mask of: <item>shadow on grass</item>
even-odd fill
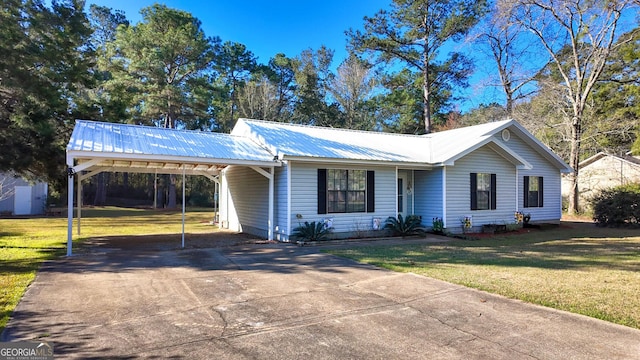
[[[514,267],[533,267],[547,269],[611,269],[636,272],[640,270],[640,234],[632,229],[614,229],[598,228],[591,224],[579,223],[569,223],[557,229],[537,231],[510,236],[505,235],[477,240],[454,240],[445,244],[425,245],[403,245],[380,247],[363,247],[330,251],[330,253],[379,266],[388,267],[410,268],[440,264],[460,264]]]

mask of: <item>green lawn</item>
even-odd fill
[[[4,219],[0,219],[0,333],[6,324],[11,313],[19,301],[28,285],[32,282],[42,262],[66,254],[67,222],[66,218]],[[170,234],[181,233],[182,229],[181,221],[182,217],[181,212],[171,212],[135,209],[127,209],[107,207],[82,210],[82,237],[75,236],[76,226],[74,221],[74,244],[95,236]],[[186,214],[185,231],[189,233],[200,233],[212,231],[212,227],[206,223],[213,218],[213,212],[209,209],[188,209]]]
[[[411,272],[533,303],[581,314],[640,329],[640,230],[600,228],[588,223],[564,223],[559,229],[537,230],[522,234],[478,240],[453,240],[442,244],[390,246],[373,246],[331,251],[331,253],[400,272]]]

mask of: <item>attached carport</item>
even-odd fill
[[[273,240],[274,194],[274,168],[282,165],[269,151],[247,138],[233,135],[200,131],[194,131],[82,120],[77,120],[67,148],[68,184],[68,222],[67,255],[72,255],[73,209],[74,186],[77,182],[77,197],[78,201],[77,230],[79,235],[81,230],[81,181],[103,172],[120,172],[182,175],[183,179],[188,175],[204,176],[219,184],[220,171],[231,164],[250,167],[269,180],[269,210],[267,222],[268,239]],[[182,227],[182,247],[184,247],[185,188],[183,180],[182,199],[183,222]]]

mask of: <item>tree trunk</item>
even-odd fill
[[[176,191],[175,187],[176,181],[176,176],[172,174],[168,178],[168,182],[167,207],[170,209],[176,209]],[[173,115],[172,108],[172,104],[170,100],[168,102],[168,108],[167,115],[165,119],[165,127],[170,128],[175,128],[175,119]]]
[[[573,169],[573,172],[570,176],[571,191],[569,195],[569,203],[567,212],[571,215],[578,213],[579,209],[579,189],[578,185],[579,173],[579,160],[581,137],[581,115],[579,110],[578,113],[573,117],[572,126],[570,160],[570,165]]]
[[[171,174],[170,176],[169,174],[169,186],[168,203],[167,207],[170,209],[174,209],[177,207],[176,196],[176,176],[175,174]]]
[[[430,102],[430,80],[429,67],[428,60],[426,52],[426,44],[425,46],[425,53],[423,63],[423,82],[424,80],[423,89],[423,112],[425,128],[425,133],[431,133],[432,129],[431,113]]]
[[[105,205],[106,201],[107,189],[107,182],[106,175],[104,172],[96,175],[96,190],[93,203],[94,206],[101,206]]]

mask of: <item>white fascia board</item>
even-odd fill
[[[280,158],[284,161],[294,161],[302,163],[322,163],[329,164],[352,165],[388,166],[396,166],[403,169],[420,169],[429,170],[433,168],[434,164],[411,162],[392,161],[372,160],[339,159],[333,158],[325,158],[303,157],[286,156],[286,158]]]
[[[160,175],[171,174],[182,175],[183,171],[182,168],[167,169],[159,168],[135,168],[112,166],[102,166],[98,168],[102,172],[118,172],[135,173],[152,174],[156,173]],[[207,174],[212,175],[216,175],[220,173],[220,170],[212,171],[193,170],[185,169],[185,175],[202,175]]]
[[[156,155],[124,153],[103,153],[95,152],[69,151],[66,158],[77,159],[91,159],[114,160],[139,161],[143,161],[180,164],[205,164],[236,165],[277,167],[283,165],[278,161],[266,161],[254,160],[232,159],[212,158],[190,157]]]

